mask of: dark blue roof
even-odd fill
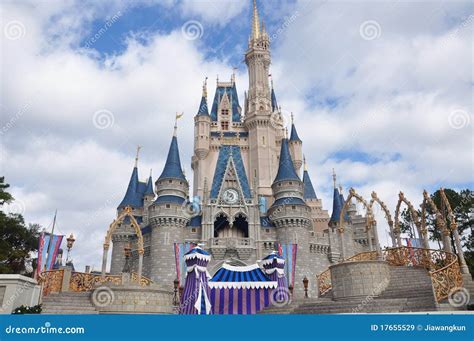
[[[307,170],[304,170],[303,176],[304,194],[304,199],[317,199],[317,197],[313,186]]]
[[[209,116],[208,106],[207,104],[207,100],[205,96],[204,95],[201,99],[201,101],[197,115],[198,116],[203,116],[201,115]]]
[[[186,255],[195,254],[199,254],[208,256],[210,255],[209,253],[198,246],[195,247],[186,253],[184,254]]]
[[[266,282],[271,281],[268,277],[258,266],[252,267],[235,267],[224,264],[224,266],[217,271],[210,281],[211,282]],[[238,269],[241,268],[242,270]]]
[[[264,258],[263,259],[263,260],[274,259],[274,258],[281,259],[285,259],[285,258],[279,255],[275,252],[274,252],[270,254]]]
[[[291,141],[297,141],[302,142],[300,138],[299,137],[294,124],[292,123],[291,129],[290,140]]]
[[[196,215],[198,216],[193,216],[190,220],[188,224],[188,226],[195,227],[200,227],[202,222],[202,216],[200,215]]]
[[[306,204],[301,198],[295,197],[284,197],[276,200],[275,201],[272,205],[272,207],[283,205],[306,205]]]
[[[337,188],[334,189],[333,202],[333,207],[332,214],[329,222],[333,222],[337,223],[339,222],[339,218],[342,210],[343,209],[344,201],[342,194],[340,194]],[[347,211],[346,211],[344,215],[344,220],[348,222],[349,219]]]
[[[146,188],[144,192],[144,195],[153,195],[154,197],[153,183],[151,175],[150,176],[146,184]]]
[[[232,111],[232,122],[241,122],[241,108],[239,104],[237,92],[235,82],[232,87],[217,86],[210,115],[212,121],[217,121],[217,116],[218,106],[221,100],[226,92],[228,97],[231,103]]]
[[[161,195],[163,196],[159,196],[154,202],[159,204],[162,203],[170,203],[182,205],[185,200],[184,198],[178,196],[172,195]]]
[[[218,159],[216,165],[212,186],[211,191],[211,198],[217,198],[223,181],[229,159],[232,157],[238,178],[245,198],[250,198],[251,196],[250,189],[244,166],[242,159],[240,148],[239,146],[224,145],[220,147]]]
[[[278,109],[278,106],[275,93],[273,87],[272,88],[271,93],[271,97],[272,111],[274,111]]]
[[[144,235],[150,233],[151,233],[151,226],[149,225],[146,226],[141,228],[141,232],[143,236]]]
[[[134,167],[125,196],[117,208],[123,208],[129,206],[133,208],[138,208],[143,206],[143,196],[140,192],[138,176],[138,171],[137,167]]]
[[[282,139],[280,155],[279,166],[277,175],[273,183],[280,181],[287,180],[300,180],[295,170],[291,157],[288,146],[288,139]]]
[[[176,136],[173,136],[170,146],[165,166],[162,173],[159,178],[159,180],[167,178],[176,178],[186,180],[181,167],[179,152],[177,138]]]

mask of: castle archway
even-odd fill
[[[229,221],[228,216],[222,213],[217,215],[214,223],[214,238],[248,238],[249,234],[248,227],[248,222],[246,216],[242,214],[238,214],[235,216],[233,221]]]

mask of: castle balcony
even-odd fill
[[[255,241],[251,238],[222,238],[210,238],[210,250],[212,254],[215,259],[224,259],[227,252],[233,252],[237,253],[239,259],[245,260],[249,258],[252,253],[255,249]]]

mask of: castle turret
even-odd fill
[[[294,166],[297,173],[300,174],[300,169],[302,165],[303,161],[302,156],[302,141],[299,137],[294,123],[293,114],[291,114],[291,122],[292,120],[291,129],[290,139],[289,142],[290,150]]]
[[[181,165],[175,126],[175,131],[172,138],[166,162],[162,173],[156,182],[156,188],[157,198],[154,203],[150,206],[149,213],[150,224],[152,228],[150,246],[151,251],[150,255],[153,260],[150,267],[150,275],[152,280],[166,287],[172,287],[176,274],[175,270],[174,247],[174,243],[182,242],[184,233],[183,229],[189,221],[189,217],[186,212],[185,205],[188,198],[188,182],[185,177]]]
[[[277,229],[277,235],[278,239],[281,244],[297,244],[298,258],[305,259],[309,256],[309,237],[312,229],[311,214],[310,208],[304,201],[304,194],[303,183],[298,176],[295,170],[291,157],[288,144],[288,138],[283,138],[281,145],[280,158],[278,171],[272,186],[272,188],[275,200],[268,212],[268,216]],[[295,293],[303,293],[302,281],[305,276],[310,276],[313,270],[307,263],[296,261]],[[315,284],[311,282],[311,287]]]

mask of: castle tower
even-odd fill
[[[272,184],[272,188],[275,201],[268,211],[270,219],[277,229],[277,238],[280,243],[285,244],[297,244],[298,252],[298,259],[296,263],[295,292],[299,295],[304,292],[302,286],[302,281],[304,277],[313,278],[313,270],[306,260],[310,258],[309,249],[309,237],[312,229],[311,214],[310,209],[303,199],[304,195],[303,183],[299,178],[296,172],[290,155],[288,138],[284,138],[281,143],[280,160],[277,175]]]
[[[291,131],[289,143],[290,151],[294,166],[297,173],[298,174],[300,174],[300,169],[302,165],[303,161],[302,156],[302,141],[299,137],[294,123],[293,114],[291,114],[291,120],[292,122],[291,127]]]
[[[329,220],[329,216],[327,211],[323,209],[322,204],[322,200],[318,199],[311,180],[309,175],[305,158],[303,158],[304,169],[303,174],[304,200],[311,210],[311,214],[313,225],[313,231],[319,233],[323,233],[327,228]]]
[[[149,207],[149,217],[151,228],[150,255],[151,259],[150,264],[150,276],[152,280],[166,287],[173,287],[173,281],[176,277],[174,249],[174,243],[183,242],[184,228],[189,221],[189,217],[183,207],[186,203],[188,196],[189,185],[183,173],[180,160],[176,131],[176,124],[175,129],[171,142],[166,162],[163,171],[155,184],[156,188],[157,198],[153,204]]]
[[[135,159],[135,163],[124,198],[119,205],[117,209],[117,216],[119,216],[126,207],[131,207],[134,215],[140,218],[143,214],[143,192],[144,184],[139,181],[138,174],[138,158],[139,146],[137,149],[137,155]],[[124,248],[130,243],[134,234],[134,230],[126,219],[124,222],[117,227],[112,236],[112,252],[110,273],[115,274],[121,273],[125,262]]]
[[[265,30],[263,22],[261,27],[256,2],[255,0],[253,6],[252,30],[249,40],[248,49],[245,55],[245,61],[248,68],[249,80],[249,87],[246,102],[246,113],[244,122],[249,132],[249,166],[251,182],[257,181],[257,187],[256,191],[258,195],[268,197],[272,195],[271,185],[278,166],[277,159],[278,152],[277,141],[277,127],[271,119],[272,111],[273,113],[271,94],[268,78],[269,74],[269,67],[271,62],[270,51],[270,42],[269,37]]]
[[[191,164],[194,173],[193,190],[194,195],[203,198],[204,184],[204,179],[205,175],[208,171],[209,162],[204,162],[210,151],[210,141],[211,119],[208,108],[207,99],[207,77],[203,85],[201,100],[198,111],[194,118],[194,153]]]
[[[149,221],[149,208],[153,202],[155,197],[155,193],[154,193],[152,176],[150,170],[150,175],[146,184],[146,188],[143,197],[143,221],[145,225],[148,225]]]

